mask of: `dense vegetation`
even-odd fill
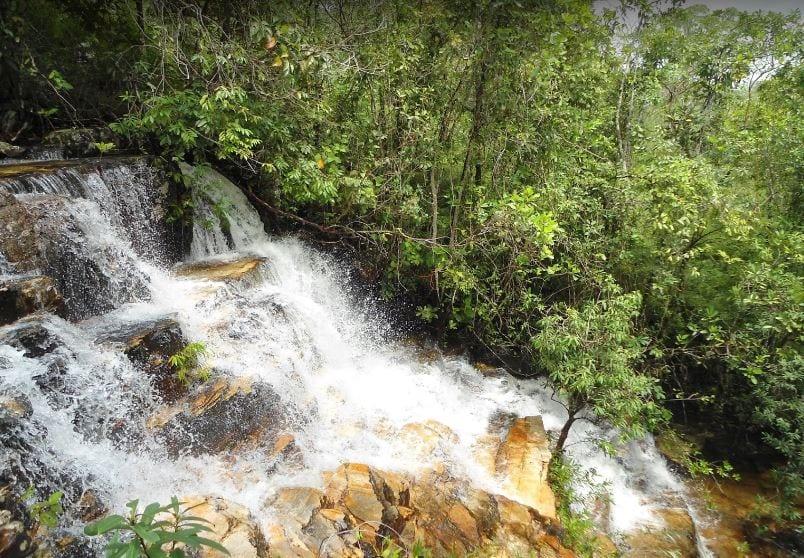
[[[3,46],[0,58],[1,139],[20,141],[59,126],[109,123],[126,140],[170,161],[208,162],[235,176],[269,218],[360,248],[369,270],[389,296],[402,294],[418,304],[418,315],[442,336],[464,339],[528,373],[546,373],[563,392],[572,418],[588,410],[634,436],[667,422],[705,424],[712,435],[707,456],[754,459],[777,466],[784,502],[794,503],[804,489],[803,391],[804,245],[802,182],[804,155],[802,32],[800,14],[753,13],[634,1],[614,13],[578,0],[483,1],[227,2],[220,0],[11,0],[0,7]]]

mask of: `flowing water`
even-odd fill
[[[50,489],[68,487],[68,500],[90,487],[113,509],[121,510],[127,500],[164,501],[172,495],[211,494],[246,505],[259,519],[272,515],[267,499],[282,486],[322,486],[321,473],[347,462],[361,462],[387,470],[413,472],[438,463],[447,463],[453,473],[470,479],[479,488],[506,493],[477,461],[473,449],[498,414],[541,415],[548,432],[559,429],[567,415],[543,381],[517,379],[502,372],[484,375],[461,356],[449,356],[408,343],[372,301],[351,288],[346,266],[293,237],[268,237],[255,210],[235,186],[216,173],[206,170],[199,175],[207,203],[199,198],[190,259],[195,260],[264,257],[257,276],[242,282],[218,282],[200,277],[182,277],[167,264],[154,221],[157,201],[150,193],[154,176],[143,162],[123,162],[103,172],[65,171],[44,177],[0,181],[0,186],[23,198],[45,193],[64,197],[88,252],[128,296],[113,299],[108,309],[74,323],[49,314],[41,322],[53,343],[47,354],[31,355],[9,345],[0,345],[0,390],[28,397],[34,413],[0,455],[4,470],[14,470],[28,482],[50,482]],[[211,351],[208,363],[216,373],[266,386],[266,409],[295,440],[303,462],[286,463],[257,448],[217,455],[191,451],[171,452],[146,423],[162,404],[150,381],[108,338],[108,331],[169,315],[177,319],[187,339],[204,342]],[[650,438],[629,443],[614,456],[607,456],[588,440],[616,435],[582,420],[574,425],[567,450],[585,471],[607,486],[612,503],[602,520],[614,534],[658,521],[654,512],[672,494],[683,494],[683,486],[670,472]],[[458,441],[443,441],[427,461],[396,434],[405,424],[437,420],[455,432]],[[209,200],[225,206],[230,231],[226,235]],[[20,324],[0,328],[6,335]],[[78,530],[78,519],[68,518]]]

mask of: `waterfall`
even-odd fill
[[[268,237],[256,211],[237,187],[215,171],[182,169],[198,183],[191,261],[231,262],[246,257],[258,262],[253,281],[222,281],[184,273],[169,266],[159,220],[158,176],[142,159],[87,170],[71,167],[44,174],[2,179],[0,185],[24,201],[48,194],[66,200],[67,212],[77,225],[72,244],[83,246],[82,261],[92,261],[116,286],[103,307],[71,322],[52,315],[0,328],[0,390],[4,393],[23,394],[32,406],[32,417],[6,439],[0,457],[4,470],[15,470],[24,482],[47,483],[49,490],[61,489],[72,503],[89,487],[113,510],[123,510],[126,500],[165,501],[173,495],[215,494],[247,506],[256,517],[271,516],[266,500],[283,486],[321,486],[321,473],[354,461],[388,470],[412,472],[440,463],[484,489],[504,494],[506,489],[475,460],[474,449],[498,415],[542,415],[547,431],[558,431],[567,415],[543,381],[518,379],[500,371],[483,375],[466,358],[422,350],[390,326],[375,302],[350,288],[345,266],[294,237]],[[191,442],[174,450],[148,424],[166,405],[152,383],[116,346],[112,334],[135,323],[167,317],[177,321],[187,340],[204,342],[211,352],[207,363],[218,376],[251,382],[266,399],[257,411],[262,423],[276,423],[295,439],[301,459],[288,464],[258,448],[220,454],[198,450]],[[622,446],[616,456],[608,456],[588,439],[614,439],[617,434],[582,420],[573,428],[566,450],[585,472],[607,485],[612,501],[605,521],[615,533],[659,521],[653,512],[671,494],[683,491],[649,438]],[[395,433],[411,422],[439,421],[455,433],[455,439],[424,458]],[[38,328],[36,351],[11,341],[32,327]],[[56,266],[47,271],[59,275],[76,273],[70,266]],[[71,516],[68,521],[77,531],[81,521]]]

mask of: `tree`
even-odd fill
[[[532,340],[540,364],[565,400],[568,417],[556,441],[556,452],[562,452],[572,425],[579,419],[603,421],[619,429],[622,436],[626,438],[642,435],[666,418],[666,414],[656,402],[661,399],[662,393],[657,380],[636,370],[636,365],[643,351],[642,340],[634,335],[633,321],[639,314],[641,296],[636,292],[621,294],[611,286],[598,300],[588,302],[579,309],[568,307],[558,308],[555,313],[542,319],[540,323],[541,331]]]

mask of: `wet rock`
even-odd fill
[[[662,525],[650,526],[627,536],[625,542],[627,548],[620,554],[625,557],[661,557],[672,556],[680,558],[698,558],[698,553],[696,543],[694,523],[688,512],[682,508],[667,508],[656,511],[662,522]]]
[[[63,342],[56,336],[49,331],[37,317],[32,316],[19,320],[13,324],[0,329],[0,343],[9,345],[23,351],[23,355],[28,358],[39,358],[47,354],[51,354],[59,348],[63,346]]]
[[[392,544],[404,549],[421,540],[436,556],[465,555],[473,552],[496,556],[573,556],[558,540],[554,521],[541,515],[537,510],[503,497],[478,490],[453,477],[442,467],[414,476],[386,472],[361,464],[349,463],[324,476],[324,490],[308,488],[287,488],[280,491],[271,503],[278,519],[264,527],[271,556],[307,558],[317,556],[335,557],[377,555],[385,545]]]
[[[0,393],[0,430],[7,428],[11,428],[31,417],[33,410],[30,402],[24,395],[17,393]]]
[[[548,440],[541,417],[525,417],[513,420],[502,439],[493,434],[481,440],[477,448],[478,459],[500,480],[507,495],[521,503],[538,510],[541,515],[551,518],[556,518],[555,498],[547,480],[548,469],[551,457]]]
[[[435,420],[429,420],[422,423],[409,423],[403,426],[398,435],[407,443],[405,444],[423,458],[428,458],[434,454],[442,445],[455,445],[458,441],[458,437],[449,427]]]
[[[184,397],[172,405],[163,407],[147,420],[148,427],[159,430],[159,435],[164,441],[169,452],[173,455],[188,453],[196,455],[219,453],[236,448],[253,447],[264,444],[270,446],[286,426],[287,413],[281,408],[279,396],[267,385],[253,382],[247,378],[233,378],[220,377],[202,386],[195,392]]]
[[[114,133],[108,128],[71,128],[55,130],[46,135],[42,140],[43,144],[47,145],[63,147],[65,156],[70,158],[94,156],[100,153],[97,147],[97,143],[117,143],[117,139]]]
[[[64,299],[65,316],[71,319],[80,319],[110,310],[117,304],[131,300],[147,292],[144,277],[134,271],[123,278],[114,278],[106,267],[134,267],[131,262],[123,261],[119,254],[99,254],[87,244],[85,234],[74,216],[67,207],[65,198],[48,195],[38,195],[21,201],[9,193],[0,194],[0,252],[17,273],[40,273],[54,278]]]
[[[13,194],[0,190],[0,234],[0,250],[8,262],[19,272],[32,271],[37,269],[43,262],[37,259],[38,249],[38,233],[35,228],[36,217],[32,211],[23,204],[19,202]],[[52,204],[60,210],[62,202],[54,199]]]
[[[778,517],[762,514],[772,512],[757,505],[761,501],[774,502],[778,497],[778,487],[770,471],[761,472],[741,470],[739,479],[703,479],[690,486],[695,493],[702,494],[708,508],[705,512],[705,520],[700,524],[701,532],[709,547],[716,556],[732,556],[747,555],[774,558],[804,555],[800,522],[780,522]],[[804,513],[804,503],[798,502],[798,513]]]
[[[180,324],[172,316],[159,319],[122,325],[114,331],[105,333],[98,337],[97,341],[120,344],[129,359],[153,379],[153,384],[160,395],[166,402],[172,402],[187,392],[187,388],[178,378],[174,369],[169,363],[169,358],[183,349],[187,343],[182,332]]]
[[[213,532],[204,533],[204,536],[221,543],[229,552],[232,557],[245,558],[265,558],[268,554],[264,536],[251,515],[246,508],[218,497],[193,497],[183,499],[185,508],[190,515],[205,518]],[[197,555],[201,558],[208,558],[226,556],[215,550],[204,547]]]
[[[8,279],[0,281],[0,325],[7,324],[29,314],[42,310],[60,313],[63,309],[64,301],[55,283],[50,277],[41,276]]]
[[[88,523],[99,519],[108,513],[108,509],[93,490],[89,489],[83,492],[77,504],[77,512],[82,521]]]
[[[1,485],[0,490],[0,556],[17,557],[28,556],[36,550],[36,546],[28,534],[25,523],[26,518],[23,504],[15,496],[10,485]]]
[[[237,281],[249,279],[253,280],[259,278],[260,268],[267,260],[260,257],[248,257],[234,260],[208,260],[179,265],[176,269],[176,274],[180,276],[218,281]]]
[[[11,158],[15,158],[20,157],[26,153],[27,149],[24,147],[14,145],[6,142],[0,141],[0,154],[6,157]]]

